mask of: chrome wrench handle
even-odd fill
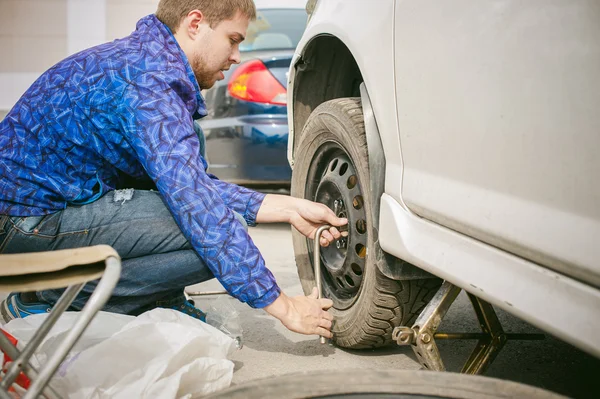
[[[316,283],[316,287],[318,292],[318,298],[321,299],[323,291],[322,290],[322,280],[320,262],[320,254],[321,250],[320,239],[323,232],[332,226],[327,225],[323,225],[318,228],[315,234],[313,253],[313,264]],[[320,344],[326,344],[326,338],[321,335],[320,340]]]

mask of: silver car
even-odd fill
[[[292,195],[322,202],[349,219],[349,236],[322,250],[321,261],[325,294],[334,301],[336,344],[352,348],[383,346],[395,341],[394,329],[412,325],[444,280],[592,354],[600,357],[600,156],[600,8],[597,1],[573,0],[492,1],[380,0],[367,3],[356,0],[310,0],[308,6],[310,18],[291,65],[288,83],[288,114],[290,130],[288,158],[292,167]],[[295,233],[294,248],[300,277],[306,293],[315,285],[311,242]]]

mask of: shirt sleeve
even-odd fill
[[[213,180],[213,182],[224,202],[232,209],[243,216],[249,226],[255,226],[257,213],[266,195],[261,193],[230,183],[219,180],[216,176],[210,175]]]
[[[139,160],[157,187],[183,233],[203,261],[230,294],[253,307],[261,308],[273,302],[281,292],[271,272],[267,269],[263,258],[244,228],[236,218],[229,204],[237,211],[241,210],[246,219],[253,223],[263,198],[262,194],[235,189],[218,183],[206,173],[203,160],[199,153],[199,140],[194,131],[192,116],[186,107],[184,101],[166,81],[156,76],[144,76],[142,84],[130,84],[121,101],[125,139],[135,152]]]

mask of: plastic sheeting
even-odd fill
[[[65,397],[80,399],[87,398],[186,398],[199,396],[228,387],[232,380],[234,365],[228,358],[236,349],[236,341],[212,326],[177,311],[166,309],[155,309],[136,317],[103,312],[99,312],[87,330],[57,371],[51,382],[55,390]],[[58,321],[35,354],[32,363],[37,367],[43,364],[79,316],[79,312],[67,312]],[[47,315],[34,315],[26,318],[13,320],[1,327],[19,340],[19,350],[32,336]]]

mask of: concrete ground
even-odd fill
[[[328,345],[320,345],[317,337],[305,336],[290,332],[276,320],[261,310],[252,309],[236,300],[227,298],[240,313],[240,320],[244,331],[243,335],[244,347],[233,356],[235,368],[232,384],[239,384],[256,379],[309,370],[337,370],[345,368],[374,369],[400,369],[415,370],[420,368],[410,347],[392,347],[384,349],[360,351],[347,350]],[[485,375],[515,381],[540,387],[576,398],[600,398],[600,360],[588,355],[561,341],[549,337],[543,341],[509,341]],[[302,293],[294,262],[290,226],[278,225],[263,225],[250,229],[251,236],[264,255],[268,266],[274,274],[281,288],[289,295],[298,295]],[[449,312],[439,331],[458,332],[479,332],[473,313],[466,295],[462,294]],[[458,371],[474,346],[474,341],[460,342],[443,342],[439,345],[447,368],[452,371]],[[533,327],[499,310],[499,316],[507,332],[539,332]],[[218,281],[211,281],[188,288],[194,291],[223,290]],[[216,297],[195,297],[198,308],[208,309]]]

